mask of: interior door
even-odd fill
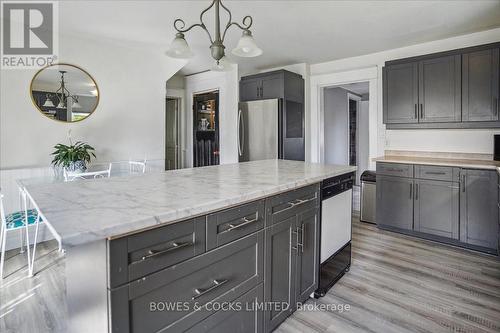
[[[419,122],[423,123],[432,122],[452,122],[461,121],[461,60],[460,55],[455,55],[424,60],[419,62]]]
[[[172,98],[173,99],[168,98],[166,102],[166,154],[165,169],[168,170],[178,169],[180,167],[179,162],[180,158],[179,149],[179,106],[179,100]]]

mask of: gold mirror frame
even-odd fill
[[[100,100],[100,90],[98,85],[96,81],[92,75],[88,72],[79,66],[73,64],[67,63],[53,63],[42,68],[37,71],[31,80],[29,88],[29,93],[31,100],[33,104],[40,114],[49,119],[58,122],[62,123],[69,124],[80,122],[85,120],[89,118],[96,110],[99,104]],[[40,73],[49,68],[55,66],[69,66],[75,68],[79,70],[85,74],[91,79],[94,84],[97,91],[95,105],[89,115],[84,118],[78,120],[72,121],[65,121],[53,118],[45,114],[45,112],[39,108],[33,95],[33,83]]]

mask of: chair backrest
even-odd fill
[[[129,160],[129,170],[131,174],[134,173],[145,173],[147,160],[141,161],[135,161]]]
[[[112,163],[109,163],[108,169],[98,171],[86,172],[78,172],[68,171],[65,167],[64,172],[64,178],[66,182],[71,181],[73,181],[78,179],[105,178],[109,178],[111,174]]]
[[[0,220],[2,228],[5,227],[6,227],[6,218],[3,203],[3,197],[4,195],[0,193]]]

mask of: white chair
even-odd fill
[[[26,233],[28,256],[28,263],[29,273],[32,274],[30,259],[30,250],[29,241],[28,226],[40,222],[40,216],[36,209],[29,209],[25,208],[25,210],[16,212],[6,215],[3,204],[3,194],[0,193],[0,218],[1,222],[0,229],[0,245],[1,249],[0,264],[0,282],[3,278],[3,271],[5,260],[5,250],[7,233],[18,230],[21,232],[21,253],[23,253],[23,241],[22,234],[24,230]],[[37,229],[38,231],[38,224]]]
[[[131,174],[138,173],[145,173],[147,160],[146,159],[143,161],[135,161],[129,160],[129,171]]]
[[[64,175],[64,179],[66,182],[71,181],[78,180],[76,179],[103,178],[109,178],[111,174],[112,163],[109,163],[108,169],[98,171],[82,172],[68,171],[65,167],[63,170]]]

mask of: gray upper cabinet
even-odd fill
[[[390,124],[393,123],[418,123],[418,112],[417,108],[418,100],[418,65],[415,61],[409,63],[399,64],[386,66],[384,69],[384,77],[383,81],[384,89],[384,123]]]
[[[492,250],[492,252],[496,252],[498,244],[498,231],[499,225],[498,206],[498,200],[497,175],[496,171],[486,170],[462,169],[461,198],[460,207],[461,211],[460,222],[460,240],[470,245]]]
[[[414,183],[413,179],[407,178],[388,176],[377,175],[377,218],[377,224],[384,226],[405,230],[413,230],[413,189]]]
[[[461,120],[461,59],[459,55],[455,55],[424,60],[419,62],[419,118],[419,122],[453,122]]]
[[[270,72],[263,73],[242,77],[240,81],[240,102],[243,102],[255,100],[280,98],[301,103],[304,103],[304,81],[301,75],[284,70],[278,70]]]
[[[495,121],[499,119],[498,105],[499,91],[499,48],[483,50],[473,52],[462,54],[462,91],[463,121],[471,122],[480,121]]]
[[[261,85],[260,99],[269,99],[276,98],[283,94],[283,88],[284,82],[282,75],[271,75],[262,78]]]
[[[260,99],[260,90],[262,82],[258,79],[248,79],[240,82],[240,100],[243,101],[251,101]]]
[[[490,44],[403,59],[388,61],[383,69],[383,121],[389,129],[450,128],[500,128],[499,101],[499,43]]]
[[[420,232],[431,234],[438,236],[455,239],[459,239],[459,183],[455,183],[435,180],[427,180],[415,179],[414,198],[414,230]]]

